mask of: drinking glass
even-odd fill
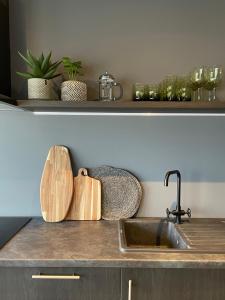
[[[158,85],[154,84],[149,84],[148,87],[149,101],[157,101],[159,100],[159,96]]]
[[[134,86],[134,100],[137,101],[141,101],[145,100],[145,85],[141,83],[136,83]]]
[[[175,76],[169,76],[164,80],[163,80],[159,86],[159,88],[160,100],[165,101],[175,101],[179,100],[177,98],[176,92],[177,84],[177,79],[179,79]]]
[[[177,80],[176,94],[177,96],[178,101],[191,101],[191,91],[189,78],[185,77],[179,77]]]
[[[196,68],[190,75],[190,85],[193,92],[193,100],[196,101],[201,101],[202,99],[202,88],[204,84],[204,67],[198,67],[200,68]]]
[[[160,82],[158,86],[158,90],[159,100],[162,101],[166,101],[166,93],[165,82],[163,81],[161,82]]]
[[[204,74],[205,78],[205,82],[204,86],[206,90],[208,90],[209,95],[208,97],[208,101],[216,101],[216,89],[219,85],[221,83],[222,79],[223,72],[221,67],[217,66],[213,66],[215,67],[210,67],[206,68]]]

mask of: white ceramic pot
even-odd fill
[[[52,98],[52,80],[48,80],[39,78],[31,78],[33,79],[28,79],[28,99],[42,99],[51,100]]]
[[[62,101],[73,101],[80,102],[87,101],[87,86],[85,83],[78,81],[66,81],[62,83],[61,88],[61,97]]]

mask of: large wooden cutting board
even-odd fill
[[[41,208],[43,217],[46,222],[59,222],[63,220],[66,216],[68,212],[71,203],[73,192],[73,176],[70,159],[69,152],[67,148],[62,146],[53,146],[50,150],[45,164],[42,176],[40,187],[40,194]]]
[[[100,181],[93,178],[89,177],[86,169],[82,168],[83,169],[79,169],[78,176],[74,178],[74,192],[72,201],[70,209],[66,219],[69,220],[101,220],[101,185]]]

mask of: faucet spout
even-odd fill
[[[182,223],[181,222],[181,216],[188,214],[189,218],[191,216],[191,212],[189,208],[187,212],[186,212],[181,209],[181,203],[180,205],[181,199],[181,175],[179,170],[173,170],[167,172],[164,179],[164,186],[168,186],[169,182],[169,179],[171,175],[176,175],[177,177],[177,201],[176,210],[173,210],[171,213],[167,208],[167,212],[168,218],[170,214],[171,214],[175,216],[175,222],[178,224]]]
[[[181,175],[179,171],[180,170],[171,170],[173,171],[169,171],[165,174],[164,185],[164,186],[168,186],[170,176],[173,175],[177,175],[177,181],[179,177],[180,182],[181,180]]]

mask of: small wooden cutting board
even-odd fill
[[[93,178],[89,177],[86,169],[82,168],[78,171],[78,176],[74,178],[74,190],[73,197],[70,209],[66,219],[69,220],[101,220],[101,182]]]
[[[44,168],[41,181],[40,188],[40,194],[41,208],[43,217],[46,222],[59,222],[63,220],[66,216],[68,212],[71,202],[73,194],[73,176],[70,159],[69,152],[67,148],[62,146],[53,146],[49,151],[47,159]]]

